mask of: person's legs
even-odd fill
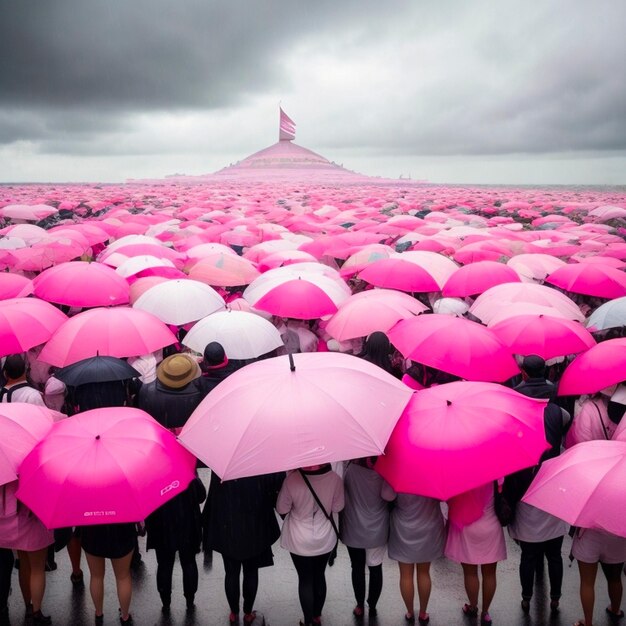
[[[169,609],[171,602],[172,580],[176,552],[171,550],[160,548],[155,549],[157,563],[156,582],[158,591],[160,596],[164,611]]]
[[[73,535],[67,545],[67,550],[72,569],[71,579],[74,584],[78,584],[82,583],[83,575],[81,568],[81,560],[82,550],[80,537]]]
[[[537,566],[537,560],[542,557],[543,551],[542,544],[538,543],[520,541],[519,544],[521,549],[521,553],[519,569],[519,574],[522,591],[522,599],[527,602],[531,599],[533,595],[535,575]]]
[[[34,614],[41,611],[42,602],[45,591],[46,576],[45,572],[48,549],[45,548],[37,551],[27,552],[23,553],[26,557],[29,564],[30,574],[30,592],[33,609]],[[21,564],[21,556],[20,558],[20,566]]]
[[[400,575],[400,593],[405,605],[408,618],[414,614],[414,600],[415,588],[413,576],[415,565],[411,563],[406,563],[398,562]]]
[[[562,546],[564,537],[562,536],[543,542],[543,551],[546,557],[548,566],[548,572],[550,584],[550,597],[553,602],[559,600],[561,596],[562,583],[563,579],[563,569]]]
[[[103,615],[104,584],[105,564],[105,558],[93,556],[86,552],[85,554],[90,574],[90,592],[95,609],[96,616]]]
[[[468,606],[473,609],[478,606],[478,597],[480,586],[480,582],[478,576],[478,565],[462,563],[463,574],[464,578],[464,584],[468,599]]]
[[[231,611],[236,617],[239,613],[240,591],[240,583],[241,561],[227,557],[222,555],[225,573],[224,581],[226,597]]]
[[[0,551],[0,616],[4,614],[8,611],[8,598],[10,593],[12,572],[14,563],[14,559],[12,550],[3,548]]]
[[[313,597],[314,601],[313,608],[313,618],[316,619],[321,617],[326,598],[327,590],[325,575],[325,571],[330,555],[331,552],[313,557]]]
[[[198,587],[198,570],[195,551],[192,549],[179,551],[179,559],[182,571],[183,587],[183,592],[187,602],[187,606],[189,607],[193,606],[194,600]]]
[[[20,588],[27,611],[30,606],[32,601],[31,597],[30,580],[30,562],[26,552],[18,550],[17,555],[19,562],[18,579]]]
[[[305,626],[309,626],[313,623],[314,611],[314,571],[313,560],[317,557],[308,557],[297,555],[291,552],[291,557],[298,575],[298,593],[304,619]]]
[[[382,591],[383,581],[383,575],[382,564],[369,566],[369,584],[367,602],[370,612],[375,611]]]
[[[416,564],[417,574],[417,588],[418,590],[420,617],[424,617],[427,613],[427,609],[432,587],[430,572],[430,562],[420,563]]]
[[[482,584],[482,613],[484,614],[488,613],[492,601],[495,595],[497,582],[496,575],[497,563],[481,564]]]
[[[602,570],[607,580],[608,589],[608,593],[610,601],[610,612],[615,615],[619,614],[621,610],[621,606],[623,590],[621,575],[624,564],[623,563],[613,564],[607,564],[601,563]]]
[[[595,600],[595,583],[598,565],[597,563],[586,563],[578,560],[578,564],[580,579],[580,597],[586,626],[590,626],[593,622],[593,612]]]
[[[366,563],[366,553],[365,549],[351,547],[347,547],[351,565],[351,580],[356,602],[356,606],[361,609],[361,615],[364,606],[366,589],[365,569]]]
[[[243,596],[243,611],[246,617],[252,615],[253,608],[258,589],[258,568],[257,566],[244,561],[242,565],[243,569],[242,594]]]
[[[128,554],[121,558],[111,559],[113,569],[116,580],[117,593],[120,606],[121,620],[126,621],[129,617],[129,612],[132,594],[132,580],[130,571],[134,550],[133,548]]]

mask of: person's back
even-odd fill
[[[42,394],[38,390],[31,386],[27,380],[26,373],[26,362],[23,356],[19,354],[15,354],[7,356],[3,367],[2,372],[6,381],[0,392],[0,402],[6,403],[13,402],[29,403],[41,406],[45,406]]]
[[[545,375],[546,369],[545,360],[537,355],[528,355],[524,357],[521,367],[526,379],[515,387],[515,391],[532,398],[554,400],[556,393],[556,387],[552,382],[547,380]]]

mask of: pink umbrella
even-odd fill
[[[400,320],[410,318],[427,310],[426,306],[411,296],[402,292],[383,289],[372,289],[351,296],[341,304],[338,310],[328,322],[326,330],[331,337],[340,341],[367,336],[375,331],[386,332]]]
[[[607,441],[599,440],[581,443],[567,450],[558,457],[544,462],[522,500],[573,525],[584,528],[595,528],[626,538],[626,519],[624,515],[624,503],[626,499],[626,441]]]
[[[597,264],[582,263],[567,265],[556,270],[546,278],[547,282],[567,291],[609,299],[626,296],[626,273],[618,269]]]
[[[547,316],[541,315],[516,315],[489,327],[494,334],[515,354],[525,355],[536,354],[547,360],[555,357],[582,352],[596,345],[595,341],[591,333],[578,322],[556,317]]]
[[[0,216],[13,219],[19,219],[29,221],[37,221],[49,216],[55,214],[59,211],[51,206],[43,204],[29,205],[21,205],[15,204],[13,205],[8,205],[0,209]]]
[[[196,459],[177,443],[175,436],[144,412],[137,409],[125,407],[113,407],[88,411],[56,423],[48,435],[28,455],[19,468],[19,487],[17,496],[50,528],[108,523],[124,523],[141,521],[157,508],[186,489],[195,474]]]
[[[536,281],[541,282],[545,279],[547,275],[566,264],[565,262],[550,255],[539,253],[532,253],[528,254],[520,254],[513,257],[507,261],[507,265],[515,270],[524,282],[529,282]]]
[[[130,303],[134,304],[139,297],[149,289],[158,284],[169,281],[166,277],[160,276],[147,276],[135,279],[130,286]]]
[[[376,286],[410,292],[430,292],[439,290],[439,286],[432,276],[418,264],[396,257],[392,257],[376,261],[366,266],[358,275],[360,279]]]
[[[30,271],[41,271],[56,264],[66,262],[80,257],[85,251],[84,247],[71,240],[56,241],[49,239],[44,242],[37,243],[29,248],[23,248],[16,250],[12,250],[11,254],[15,257],[15,261],[14,265],[15,269]]]
[[[391,342],[405,357],[467,380],[502,382],[519,373],[519,369],[511,353],[489,329],[467,319],[443,314],[431,314],[401,321],[389,331],[388,335]]]
[[[128,282],[108,266],[98,263],[91,263],[74,261],[60,264],[44,271],[33,280],[35,296],[47,301],[70,306],[87,307],[110,306],[129,303],[129,289]]]
[[[0,301],[0,356],[24,352],[33,347],[48,341],[52,335],[68,318],[60,310],[46,302],[33,298],[16,298],[8,300]]]
[[[492,383],[460,381],[441,385],[415,393],[399,420],[391,435],[384,455],[377,460],[376,469],[398,492],[418,494],[444,500],[513,472],[536,464],[541,454],[549,447],[545,439],[543,421],[544,401],[529,398],[503,386]]]
[[[560,381],[558,391],[558,395],[571,395],[590,394],[626,380],[626,338],[616,338],[599,343],[574,359],[566,369]]]
[[[4,300],[17,297],[25,297],[32,293],[32,281],[24,276],[17,274],[6,272],[0,272],[0,300]]]
[[[315,319],[337,312],[337,305],[326,292],[314,283],[302,278],[295,278],[275,286],[253,304],[256,309],[263,310],[280,317],[299,319]]]
[[[123,357],[145,355],[177,342],[176,338],[166,325],[153,315],[141,310],[124,307],[96,308],[85,311],[67,320],[54,334],[41,352],[39,359],[45,363],[61,367],[95,355]]]
[[[206,256],[197,261],[191,268],[189,272],[189,277],[212,286],[218,286],[227,287],[247,285],[260,275],[254,264],[247,260],[236,255],[221,253]]]
[[[14,402],[0,404],[0,428],[2,435],[0,442],[0,486],[17,479],[17,469],[25,457],[40,440],[49,432],[53,424],[53,413],[45,407],[25,403]]]
[[[294,365],[286,356],[259,361],[235,372],[210,393],[191,416],[179,436],[181,443],[201,459],[224,480],[297,468],[314,464],[380,454],[400,414],[408,402],[412,392],[382,369],[356,357],[344,354],[325,352],[292,355]]]
[[[462,297],[471,296],[482,293],[491,287],[499,284],[520,282],[520,278],[516,272],[505,264],[492,261],[480,261],[458,268],[446,282],[442,290],[442,296],[447,297]]]

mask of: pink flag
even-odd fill
[[[280,119],[279,136],[279,140],[295,140],[295,124],[284,111],[280,107]]]

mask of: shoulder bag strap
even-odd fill
[[[12,402],[12,397],[14,392],[20,389],[20,388],[29,387],[28,382],[23,382],[19,383],[8,389],[3,387],[2,390],[2,398],[6,392],[8,404]]]
[[[602,428],[606,441],[612,439],[609,437],[607,429],[603,420],[601,412],[598,406],[595,402],[592,401],[592,402],[598,413],[598,415]]]
[[[308,478],[304,472],[300,468],[299,470],[300,474],[309,489],[315,500],[320,509],[328,520],[329,520],[338,538],[339,536],[339,531],[336,524],[333,516],[329,515],[312,486]]]

